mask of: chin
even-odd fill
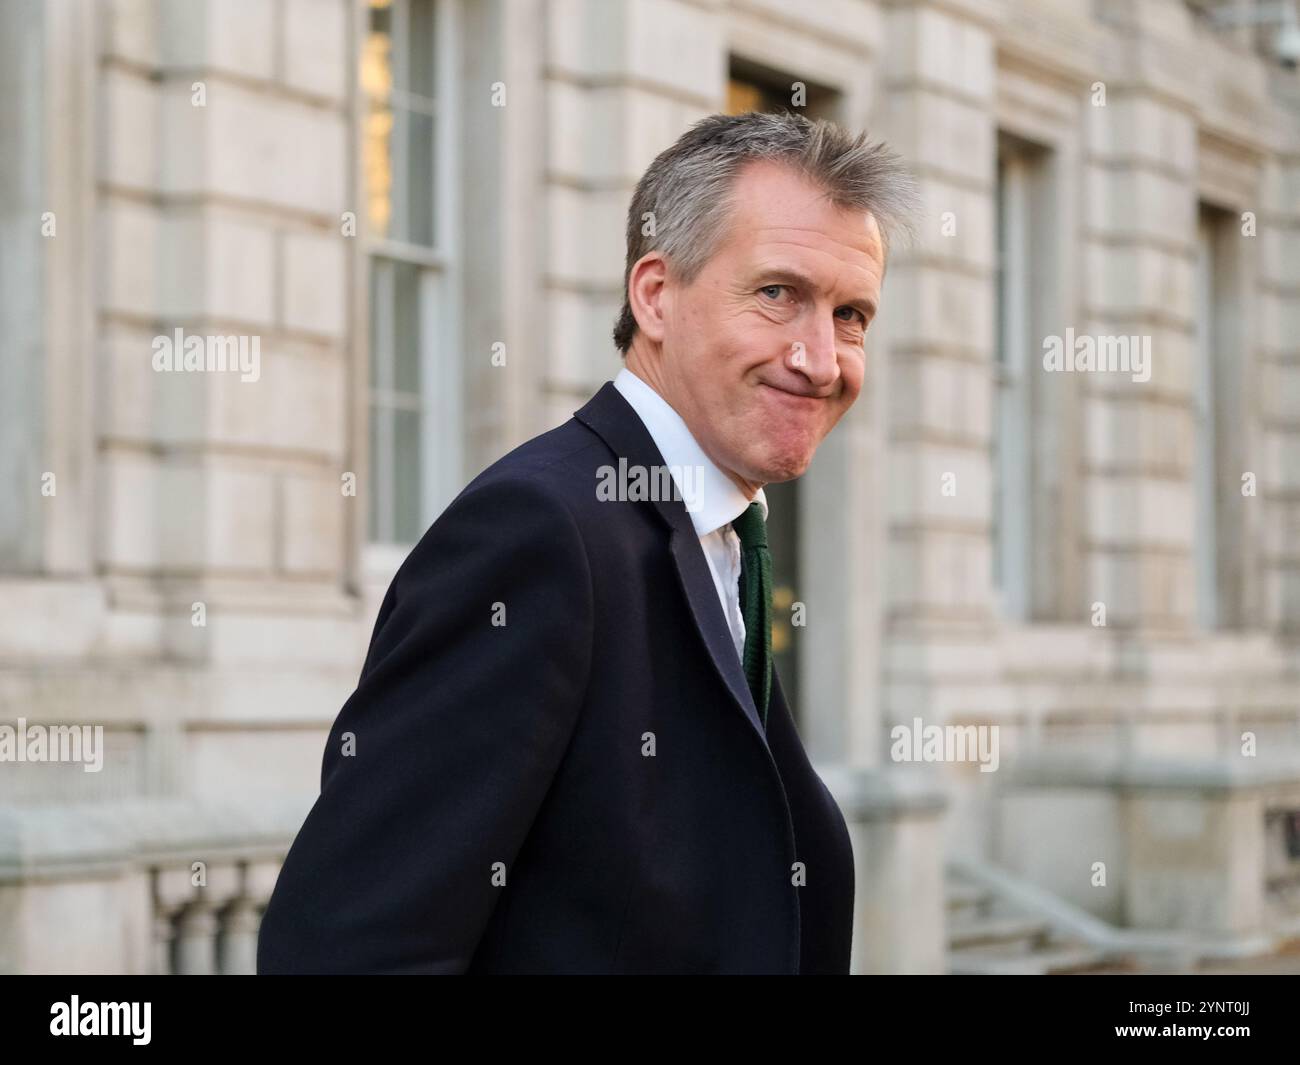
[[[802,475],[811,463],[812,454],[787,455],[776,457],[770,457],[757,479],[765,483],[779,483],[791,480]]]

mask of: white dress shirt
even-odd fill
[[[713,463],[700,446],[678,413],[650,386],[625,366],[616,375],[613,384],[638,414],[673,474],[679,493],[691,505],[687,508],[713,578],[714,584],[739,657],[743,661],[745,630],[740,608],[738,584],[741,567],[741,544],[730,523],[747,509],[751,501],[735,483]],[[677,476],[677,470],[694,467],[696,480],[690,491]],[[761,487],[755,496],[766,522],[769,507]]]

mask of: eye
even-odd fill
[[[759,292],[774,300],[778,298],[779,294],[789,287],[782,284],[772,284],[761,287]]]
[[[865,327],[867,323],[865,315],[859,310],[851,306],[846,305],[836,309],[837,314],[842,311],[849,311],[852,315],[856,315],[861,324]],[[853,318],[841,318],[842,321],[851,321]]]

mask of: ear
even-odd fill
[[[662,343],[664,335],[664,300],[667,273],[666,262],[662,253],[658,251],[650,251],[634,264],[628,280],[628,300],[639,330],[651,341]]]

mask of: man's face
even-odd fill
[[[751,485],[784,481],[804,473],[820,443],[858,397],[865,368],[864,335],[879,302],[885,258],[878,226],[870,213],[839,210],[830,203],[821,189],[787,166],[758,161],[743,168],[734,187],[732,217],[722,243],[694,282],[684,285],[669,272],[659,300],[663,319],[659,385],[713,462]]]

